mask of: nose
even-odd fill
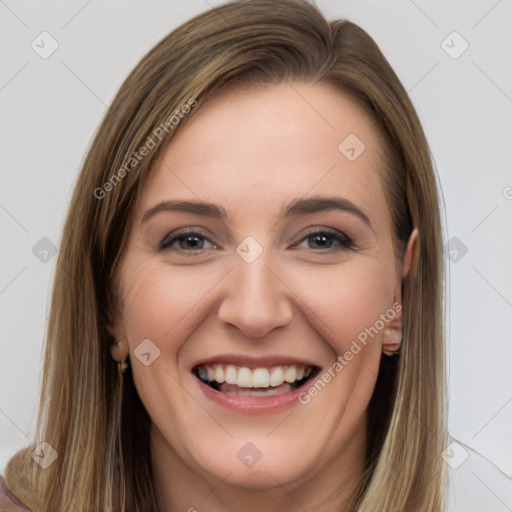
[[[264,337],[274,329],[288,325],[293,317],[293,305],[290,299],[292,293],[278,272],[270,268],[268,259],[262,256],[250,264],[238,257],[233,270],[226,276],[224,296],[218,311],[218,316],[221,321],[236,327],[248,337],[256,339]]]

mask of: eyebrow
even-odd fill
[[[363,211],[348,199],[337,197],[318,196],[305,199],[296,199],[282,209],[281,214],[282,218],[311,214],[326,211],[338,210],[352,214],[356,216],[371,228],[372,228],[369,218]],[[187,213],[224,220],[227,218],[227,212],[222,206],[210,203],[199,201],[177,200],[167,200],[156,205],[145,212],[142,219],[142,224],[151,217],[160,212],[182,212]]]
[[[291,202],[287,207],[283,209],[282,214],[283,218],[287,218],[293,216],[310,214],[325,211],[337,210],[350,213],[356,216],[371,228],[371,223],[368,216],[358,207],[354,203],[347,199],[339,197],[332,197],[318,196],[305,199],[298,199]]]
[[[210,203],[199,201],[171,200],[167,200],[156,205],[145,212],[141,222],[143,223],[151,217],[160,212],[181,212],[221,219],[227,219],[227,212],[223,207]]]

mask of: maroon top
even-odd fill
[[[0,512],[30,512],[30,509],[19,500],[10,490],[4,477],[0,475]]]

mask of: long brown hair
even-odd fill
[[[232,2],[199,15],[167,36],[142,59],[121,87],[94,138],[76,185],[63,233],[53,291],[44,362],[42,390],[35,446],[45,440],[59,453],[54,463],[44,470],[30,458],[34,445],[18,452],[7,465],[5,475],[12,490],[31,507],[42,512],[93,510],[157,511],[153,485],[149,441],[149,418],[136,392],[130,370],[121,378],[109,347],[114,342],[107,328],[113,301],[116,264],[122,252],[135,205],[154,168],[154,163],[172,137],[203,104],[225,87],[246,83],[324,82],[347,94],[370,116],[380,132],[387,164],[384,177],[394,229],[396,255],[401,257],[412,228],[419,229],[419,250],[403,286],[403,337],[401,353],[389,362],[384,355],[376,388],[369,409],[369,440],[365,474],[352,506],[359,512],[416,511],[434,512],[443,510],[443,470],[440,456],[445,440],[442,290],[443,276],[440,217],[436,181],[428,145],[415,110],[400,82],[371,37],[355,24],[340,20],[328,23],[317,8],[301,0],[251,0]],[[150,139],[155,143],[143,158],[134,157]],[[195,107],[176,122],[171,120],[187,104]]]

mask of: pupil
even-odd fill
[[[324,235],[314,235],[312,238],[313,244],[321,248],[328,247],[330,246],[330,240],[328,236]]]
[[[199,241],[199,237],[195,236],[186,236],[188,237],[184,237],[181,241],[181,247],[186,249],[187,248],[195,248],[193,249],[201,248],[201,242]]]

